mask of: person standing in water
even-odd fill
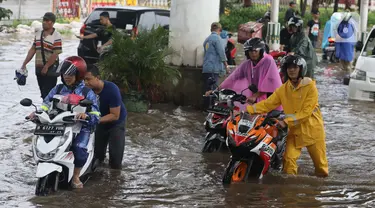
[[[322,115],[320,111],[318,99],[318,90],[315,82],[310,78],[305,76],[307,71],[305,60],[299,56],[292,55],[285,57],[282,63],[282,71],[288,80],[267,99],[256,104],[247,106],[247,109],[250,114],[258,114],[267,113],[281,104],[286,115],[285,119],[278,123],[283,128],[288,126],[289,130],[286,142],[286,148],[283,160],[283,171],[288,174],[297,175],[297,161],[300,156],[302,148],[306,147],[314,164],[315,170],[315,175],[319,177],[327,177],[329,173],[328,170],[328,164],[326,154],[326,149],[324,123]]]

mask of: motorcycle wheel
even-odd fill
[[[222,142],[217,139],[215,139],[209,140],[213,137],[215,137],[218,135],[215,133],[211,133],[205,138],[206,140],[202,149],[202,152],[205,153],[210,153],[215,152],[220,150],[222,146]]]
[[[43,177],[38,179],[36,186],[35,193],[35,195],[40,196],[45,196],[51,193],[52,191],[55,192],[58,190],[59,178],[59,173],[57,172],[53,172]]]
[[[338,63],[339,61],[336,56],[335,53],[336,55],[335,51],[333,52],[332,53],[330,57],[330,62],[334,63]]]
[[[240,182],[245,181],[247,176],[248,176],[247,171],[248,173],[248,163],[243,161],[231,161],[228,165],[226,169],[225,173],[223,177],[223,184],[230,184],[233,182]]]

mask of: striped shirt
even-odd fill
[[[46,64],[53,53],[58,54],[62,53],[62,41],[61,34],[57,31],[55,29],[51,35],[43,36],[43,45],[45,57]],[[44,65],[41,50],[41,42],[40,40],[42,31],[44,30],[40,30],[36,32],[33,45],[34,45],[36,49],[35,64],[36,68],[43,68]]]

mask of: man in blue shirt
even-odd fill
[[[121,94],[118,86],[111,82],[99,79],[99,69],[94,65],[88,67],[88,70],[85,76],[85,82],[86,86],[92,89],[99,97],[99,109],[101,113],[101,117],[95,133],[95,156],[99,161],[104,162],[107,146],[109,144],[109,164],[112,169],[121,169],[125,144],[125,125],[127,113],[124,103],[123,103]]]
[[[203,44],[204,48],[204,52],[203,71],[202,69],[203,77],[203,93],[213,89],[214,88],[211,84],[210,86],[208,81],[211,76],[217,83],[219,75],[225,73],[225,69],[228,71],[227,59],[225,53],[225,47],[223,47],[222,41],[220,35],[222,28],[221,24],[217,22],[211,23],[211,35],[207,37]],[[208,108],[210,104],[210,98],[205,97],[204,102],[204,109]]]

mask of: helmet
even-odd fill
[[[293,16],[295,17],[291,17],[288,22],[288,26],[294,25],[300,30],[298,31],[302,31],[303,24],[303,20],[301,18],[297,17]]]
[[[263,18],[266,18],[271,19],[271,13],[272,12],[268,11],[265,13]]]
[[[302,78],[306,75],[307,71],[307,66],[306,62],[301,56],[295,55],[291,55],[284,57],[281,61],[281,70],[284,75],[285,81],[288,79],[287,68],[291,65],[297,65],[300,69],[299,73],[299,77],[303,77]]]
[[[65,75],[69,75],[71,76],[75,75],[76,77],[76,82],[78,82],[82,81],[84,77],[87,70],[87,66],[85,60],[78,56],[70,56],[62,61],[59,65],[57,72],[61,72],[61,76]]]
[[[244,43],[244,51],[247,58],[248,59],[250,59],[248,52],[251,51],[255,50],[259,50],[261,55],[260,60],[263,56],[263,54],[265,50],[266,46],[265,42],[262,39],[258,38],[252,38],[248,40]]]

